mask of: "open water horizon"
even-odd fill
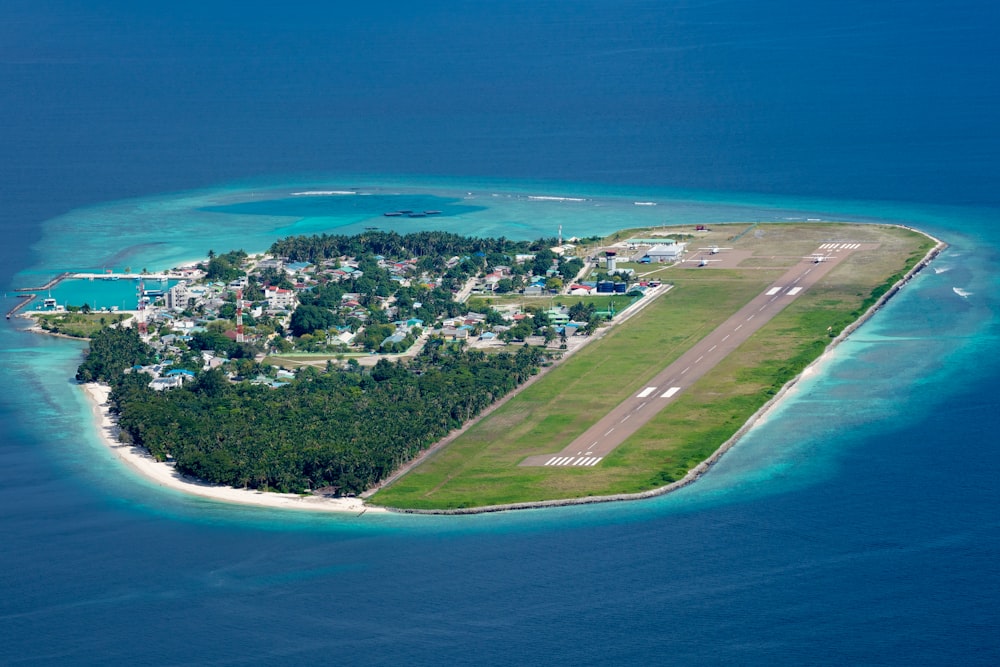
[[[625,2],[370,3],[361,8],[307,3],[297,12],[258,3],[50,3],[11,1],[0,29],[0,280],[8,291],[65,270],[131,265],[158,268],[237,247],[255,251],[286,234],[359,230],[373,223],[344,201],[288,204],[297,188],[367,188],[439,199],[456,212],[432,223],[454,231],[525,236],[596,233],[645,223],[819,218],[909,224],[948,241],[950,249],[818,366],[775,411],[696,484],[655,500],[463,517],[329,516],[226,505],[162,490],[129,473],[98,441],[85,398],[71,379],[84,345],[21,332],[18,321],[0,329],[0,581],[0,662],[7,664],[137,664],[232,665],[323,660],[375,664],[996,664],[1000,651],[997,381],[1000,377],[997,252],[1000,212],[995,180],[1000,147],[994,5],[985,2],[847,3]],[[281,205],[246,207],[256,191]],[[527,199],[529,195],[580,197],[582,202]]]

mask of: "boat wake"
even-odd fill
[[[959,296],[963,298],[969,297],[972,293],[958,287],[952,287],[953,291]]]
[[[939,274],[944,273],[950,270],[952,268],[950,267],[933,267],[935,274]]]
[[[587,200],[583,198],[564,197],[556,196],[530,195],[526,198],[530,200],[543,201],[577,202],[583,202]]]
[[[324,191],[308,191],[296,192],[290,193],[294,196],[327,196],[350,195],[356,195],[359,193],[355,191],[333,190],[326,190]]]

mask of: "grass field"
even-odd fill
[[[453,508],[634,492],[660,487],[679,478],[709,456],[790,379],[821,354],[832,339],[934,245],[922,235],[892,226],[812,224],[714,226],[713,237],[701,238],[693,245],[728,242],[732,236],[748,230],[732,247],[754,252],[735,269],[670,269],[657,275],[675,286],[639,314],[556,367],[407,474],[372,497],[372,503],[405,508]],[[792,265],[825,241],[879,242],[878,250],[855,253],[786,309],[594,468],[551,467],[517,467],[526,456],[557,452],[756,295]]]
[[[133,315],[122,313],[94,312],[87,313],[73,312],[59,312],[55,313],[32,314],[40,326],[47,331],[73,337],[88,338],[102,328],[110,324],[130,319]]]

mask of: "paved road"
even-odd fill
[[[846,247],[817,250],[827,258],[817,263],[804,259],[680,357],[650,380],[646,386],[624,401],[560,452],[530,457],[521,462],[521,466],[565,466],[594,467],[610,452],[641,427],[781,311],[799,295],[813,285],[854,251],[877,248],[877,244],[838,244]],[[712,270],[707,267],[697,270]]]

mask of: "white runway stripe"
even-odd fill
[[[590,467],[595,465],[601,461],[603,457],[587,456],[557,456],[550,459],[543,465],[550,466],[557,466],[555,467],[566,466]]]
[[[779,287],[774,287],[767,291],[766,294],[768,296],[772,296],[778,293],[781,289],[780,285]]]
[[[802,290],[802,287],[797,286],[790,289],[787,293],[787,295],[792,296],[796,295],[798,293]]]
[[[682,388],[674,386],[670,388],[664,393],[660,396],[663,398],[669,398],[676,394]]]
[[[646,398],[656,390],[656,387],[647,387],[637,394],[637,398]]]

